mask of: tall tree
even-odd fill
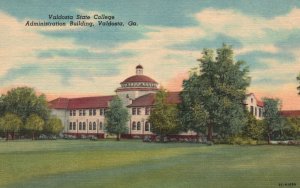
[[[299,96],[300,94],[300,72],[296,78],[299,83],[299,86],[297,87],[298,93]]]
[[[271,138],[273,134],[273,133],[282,123],[282,119],[280,116],[280,105],[281,107],[280,100],[278,99],[269,98],[265,98],[263,99],[264,105],[264,120],[263,120],[267,126],[268,144],[270,144]]]
[[[179,125],[178,118],[178,112],[177,107],[176,105],[168,104],[167,101],[167,93],[165,89],[161,88],[160,89],[156,94],[155,97],[155,102],[153,110],[152,109],[149,119],[150,124],[151,122],[151,131],[154,133],[158,134],[160,137],[161,142],[163,142],[164,137],[168,135],[169,134],[177,133],[179,130],[178,123]]]
[[[183,83],[184,89],[180,94],[182,101],[179,105],[179,107],[180,127],[182,131],[186,131],[191,130],[197,133],[197,140],[199,143],[200,135],[200,133],[205,134],[207,129],[208,117],[207,111],[204,109],[203,102],[197,100],[197,94],[196,96],[197,91],[193,91],[197,88],[201,88],[201,86],[198,81],[197,74],[191,73],[190,77],[188,80],[184,80]]]
[[[43,130],[43,125],[44,127],[45,122],[41,117],[36,114],[33,114],[29,116],[26,121],[25,128],[27,130],[31,132],[32,136],[32,140],[36,139],[35,138],[35,133]]]
[[[0,118],[0,130],[2,130],[5,134],[6,132],[6,139],[7,141],[10,133],[12,134],[12,139],[14,139],[15,132],[17,132],[20,128],[22,126],[22,122],[20,117],[14,114],[10,113],[6,113],[3,117]]]
[[[7,94],[2,96],[1,99],[1,103],[0,107],[3,109],[2,112],[8,112],[13,113],[21,117],[21,118],[24,124],[26,120],[31,114],[36,114],[38,115],[46,121],[49,117],[49,111],[47,101],[45,95],[41,95],[37,96],[36,93],[33,88],[25,87],[20,87],[12,89],[11,90],[7,92]]]
[[[182,97],[183,103],[192,103],[190,105],[192,109],[199,105],[206,115],[202,119],[195,115],[191,122],[196,121],[200,124],[205,122],[207,131],[207,139],[212,141],[212,131],[216,132],[220,137],[225,138],[240,133],[247,121],[245,109],[243,104],[246,94],[246,89],[250,83],[250,78],[248,75],[248,69],[243,61],[234,61],[233,51],[231,47],[223,43],[223,47],[216,50],[217,54],[215,55],[214,51],[210,49],[204,49],[202,53],[203,55],[201,59],[199,59],[200,63],[199,69],[194,70],[193,74],[191,74],[188,80],[184,81],[183,86]]]
[[[61,120],[58,118],[54,116],[53,116],[45,123],[44,130],[47,134],[49,134],[58,135],[64,128]]]
[[[118,96],[115,96],[110,102],[108,110],[106,112],[106,116],[105,114],[106,120],[106,129],[108,133],[116,134],[117,136],[117,141],[119,141],[122,133],[128,132],[127,131],[128,129],[126,125],[128,121],[129,117],[129,115],[128,111],[124,106],[123,108],[123,104],[121,100]]]

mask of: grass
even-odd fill
[[[221,145],[209,146],[197,144],[177,143],[162,144],[158,143],[144,143],[134,140],[127,140],[119,142],[108,140],[97,141],[79,140],[57,140],[55,141],[18,141],[0,142],[0,187],[26,187],[30,188],[39,187],[45,188],[50,187],[96,187],[152,187],[245,187],[278,187],[278,183],[295,183],[300,186],[300,148],[295,146],[243,146]]]

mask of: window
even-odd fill
[[[255,107],[255,116],[257,116],[257,107]]]
[[[76,110],[73,110],[73,116],[76,116]]]
[[[83,130],[86,130],[86,124],[87,123],[83,122]]]
[[[73,122],[73,130],[76,130],[76,122]]]
[[[151,108],[150,107],[146,107],[145,110],[145,115],[150,115]]]
[[[96,130],[96,122],[93,122],[93,130]]]
[[[104,109],[102,107],[100,110],[100,116],[104,116]]]
[[[99,130],[103,130],[103,126],[102,122],[100,122],[99,129]]]
[[[141,130],[141,123],[139,122],[137,122],[137,130]]]
[[[82,116],[82,110],[79,110],[79,116]]]
[[[132,115],[136,115],[136,108],[132,108]]]
[[[79,130],[82,130],[82,122],[79,122]]]
[[[141,108],[137,108],[137,115],[140,115],[141,113]]]
[[[252,105],[250,108],[250,112],[253,116],[254,114],[254,107]]]
[[[92,116],[92,109],[89,109],[89,116]]]
[[[132,123],[132,130],[136,130],[136,122],[134,120]]]
[[[93,109],[93,116],[97,115],[96,114],[96,109]]]
[[[89,122],[89,130],[92,130],[92,122]]]
[[[251,103],[253,103],[253,98],[251,98]]]
[[[145,127],[145,131],[150,131],[150,123],[147,121],[146,120]]]
[[[83,117],[84,116],[86,115],[86,110],[82,110]]]
[[[72,110],[70,110],[70,114],[68,115],[72,116],[73,112],[72,114]]]
[[[72,122],[70,122],[69,126],[69,130],[72,130]]]
[[[262,117],[262,108],[259,108],[259,117]]]

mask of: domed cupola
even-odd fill
[[[137,67],[136,65],[136,75],[127,78],[122,82],[121,83],[121,88],[118,89],[120,89],[124,88],[129,89],[157,89],[157,82],[151,78],[147,76],[143,75],[143,69],[142,65],[138,65]]]
[[[142,95],[144,95],[150,93],[155,93],[158,89],[158,83],[153,79],[145,75],[143,75],[143,66],[141,65],[137,65],[136,68],[136,75],[130,76],[120,83],[121,87],[116,90],[117,94],[122,98],[128,98],[133,99]]]

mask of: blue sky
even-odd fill
[[[102,95],[113,94],[119,83],[129,76],[135,73],[133,68],[138,64],[142,64],[145,68],[144,72],[156,80],[165,87],[171,90],[180,90],[182,79],[186,78],[190,69],[198,65],[197,59],[201,57],[201,49],[206,48],[218,48],[224,43],[232,45],[237,59],[246,61],[250,68],[250,74],[252,81],[249,92],[257,93],[258,97],[268,96],[281,98],[285,109],[300,109],[300,102],[296,89],[297,83],[295,78],[300,70],[299,58],[300,38],[300,1],[263,0],[235,1],[199,1],[189,0],[185,1],[135,0],[127,1],[123,0],[109,1],[65,1],[27,0],[22,1],[12,0],[10,1],[0,1],[0,41],[0,54],[1,58],[0,80],[2,93],[13,87],[26,85],[33,87],[40,92],[46,93],[49,97],[66,96]],[[115,16],[115,21],[122,21],[126,24],[131,20],[138,23],[138,27],[67,27],[63,28],[55,27],[25,27],[25,22],[33,20],[44,20],[49,21],[48,14],[71,15],[76,16],[77,14],[86,15],[103,14]]]

